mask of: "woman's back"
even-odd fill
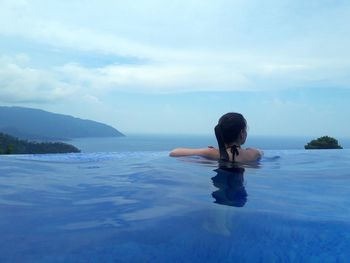
[[[227,148],[227,152],[229,159],[230,162],[239,162],[241,163],[254,162],[258,161],[262,156],[263,155],[262,151],[258,150],[259,149],[250,148],[242,149],[244,148],[241,148],[237,149],[238,154],[233,154],[231,150]]]

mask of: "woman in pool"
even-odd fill
[[[220,118],[217,125],[215,127],[215,133],[219,149],[209,146],[206,148],[197,149],[185,148],[176,148],[170,152],[170,156],[176,157],[196,155],[211,159],[229,162],[254,162],[259,160],[263,154],[260,150],[252,148],[240,148],[245,143],[247,136],[247,126],[246,121],[242,114],[238,113],[227,113]]]

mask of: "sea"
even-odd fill
[[[125,137],[89,138],[83,138],[75,139],[66,142],[79,148],[84,152],[114,152],[137,151],[169,151],[172,149],[179,147],[204,148],[208,146],[212,146],[217,147],[215,136],[211,135],[161,135],[163,134],[154,135],[132,134]],[[316,138],[304,136],[249,136],[244,146],[245,147],[252,147],[264,150],[280,150],[303,149],[305,144]],[[339,144],[344,148],[350,148],[350,137],[348,138],[342,138],[338,139]]]
[[[0,155],[0,262],[156,262],[342,262],[350,262],[350,140],[337,139],[344,149],[338,150],[304,150],[304,145],[313,138],[267,137],[249,137],[246,146],[264,149],[264,156],[259,163],[220,168],[217,162],[194,156],[177,158],[169,157],[169,150],[178,147],[199,147],[216,146],[215,139],[210,136],[139,135],[114,138],[87,138],[73,140],[69,142],[81,149],[82,153],[29,155]]]

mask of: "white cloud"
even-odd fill
[[[92,8],[85,7],[83,2],[79,2],[63,4],[59,2],[50,4],[39,1],[1,1],[0,3],[0,33],[3,37],[14,36],[26,41],[38,42],[63,51],[67,49],[90,53],[141,58],[143,62],[139,64],[113,64],[101,67],[85,67],[67,60],[66,65],[52,68],[34,68],[30,54],[25,54],[1,59],[0,79],[2,100],[21,101],[52,101],[66,98],[70,96],[84,96],[98,100],[100,96],[112,91],[119,90],[134,92],[155,92],[160,93],[202,91],[224,91],[278,89],[296,86],[306,86],[311,82],[322,80],[328,84],[345,85],[349,84],[347,73],[350,66],[347,61],[348,52],[343,57],[337,56],[332,60],[323,58],[321,52],[305,55],[313,46],[315,50],[321,50],[315,45],[315,41],[302,35],[313,31],[312,25],[320,21],[320,17],[316,17],[314,22],[300,29],[303,33],[284,40],[284,29],[288,29],[295,34],[294,21],[299,26],[301,22],[292,20],[283,25],[275,25],[276,30],[275,34],[267,27],[265,36],[260,30],[265,25],[271,26],[276,22],[281,22],[281,16],[274,16],[280,11],[288,16],[288,11],[279,6],[265,14],[258,14],[253,10],[254,4],[245,4],[241,2],[220,1],[216,4],[201,5],[196,1],[174,4],[169,7],[157,1],[147,1],[135,6],[128,4],[116,4],[108,1],[103,3],[93,2]],[[97,14],[107,12],[110,25],[96,18]],[[186,11],[178,17],[169,20],[167,16],[182,9]],[[73,14],[73,6],[83,8],[77,19]],[[189,47],[180,48],[177,42],[185,42],[190,38]],[[247,16],[252,13],[258,15],[255,19],[247,20]],[[149,31],[152,37],[147,39],[141,31]],[[147,5],[155,9],[151,15],[146,9]],[[192,15],[192,11],[200,16],[197,21]],[[106,10],[107,3],[116,11]],[[89,15],[93,15],[94,23],[88,20]],[[236,16],[229,16],[228,7]],[[285,45],[278,48],[274,41]],[[258,43],[252,43],[255,39],[264,40]],[[67,16],[64,8],[71,8]],[[198,36],[198,40],[191,38],[191,34]],[[333,9],[333,14],[339,14],[338,9]],[[203,23],[206,17],[210,18],[210,22]],[[241,8],[248,13],[240,13]],[[269,40],[270,35],[277,37]],[[299,50],[301,55],[294,56]],[[193,11],[196,5],[200,9]],[[165,26],[159,23],[164,20]],[[85,11],[87,16],[81,17]],[[310,21],[304,17],[302,21]],[[302,43],[298,47],[295,43]],[[130,16],[125,11],[130,11]]]
[[[105,90],[121,90],[133,92],[145,92],[149,91],[156,92],[177,92],[218,90],[216,91],[233,90],[243,90],[247,87],[248,81],[243,74],[230,68],[225,70],[208,65],[198,66],[189,65],[163,64],[129,65],[113,65],[101,68],[90,69],[77,65],[70,64],[59,69],[60,73],[67,77],[70,82],[88,86],[98,91]]]
[[[21,65],[18,60],[23,60],[23,55],[12,60],[8,57],[0,58],[0,97],[2,102],[43,102],[60,100],[73,93],[72,86],[68,85],[64,82],[60,81],[57,75],[49,71],[29,67]]]
[[[336,120],[345,125],[348,111],[343,110],[349,91],[344,91],[344,103],[333,102],[326,110],[325,103],[317,107],[317,97],[328,96],[334,91],[320,92],[327,89],[311,90],[307,100],[293,104],[295,93],[282,90],[297,87],[299,92],[311,87],[350,87],[350,54],[349,50],[350,40],[350,2],[310,1],[240,1],[223,0],[211,1],[187,0],[168,1],[156,0],[128,1],[98,0],[51,1],[37,0],[0,0],[0,103],[12,105],[18,103],[35,107],[39,102],[41,107],[49,110],[108,122],[129,131],[178,131],[187,132],[192,128],[193,133],[213,129],[211,121],[224,112],[233,109],[248,113],[262,133],[291,131],[297,135],[301,128],[307,129],[308,119],[319,119],[327,126],[324,113],[335,107],[330,123]],[[267,94],[276,94],[277,99],[283,93],[282,100],[270,100],[262,106],[260,101],[266,101]],[[304,117],[303,125],[291,125],[290,119]],[[218,100],[212,101],[213,94],[191,92],[214,91]],[[220,93],[215,91],[253,91],[249,95],[242,92]],[[349,128],[343,127],[340,133],[345,133]],[[271,124],[265,121],[271,114]],[[309,104],[316,109],[313,113],[309,108]]]
[[[274,64],[270,63],[268,64],[264,64],[261,66],[262,74],[271,75],[278,73],[286,73],[302,71],[307,70],[311,68],[311,66],[300,64]]]
[[[108,65],[104,67],[95,68],[87,67],[77,64],[67,64],[63,66],[50,68],[35,68],[30,66],[31,58],[27,55],[21,54],[14,57],[1,57],[0,62],[0,94],[2,102],[39,102],[64,100],[74,97],[87,98],[92,102],[96,103],[104,96],[112,92],[118,91],[142,93],[165,93],[209,91],[249,91],[287,88],[317,80],[320,71],[325,70],[303,64],[256,63],[253,67],[246,64],[251,62],[248,60],[244,63],[237,60],[229,61],[229,58],[211,60],[207,58],[203,59],[186,60],[182,62],[170,63],[157,62],[131,65],[123,64]],[[327,76],[331,80],[332,76],[328,71],[328,75],[323,75],[324,80]],[[345,84],[348,79],[344,79],[341,84]]]

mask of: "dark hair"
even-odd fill
[[[237,140],[239,136],[241,131],[246,128],[246,121],[242,114],[238,113],[231,112],[227,113],[220,118],[217,125],[215,127],[215,133],[219,148],[220,154],[220,160],[229,161],[229,158],[226,149],[226,145],[232,144]],[[233,153],[233,158],[236,153],[238,156],[238,152],[236,147],[231,149]]]

